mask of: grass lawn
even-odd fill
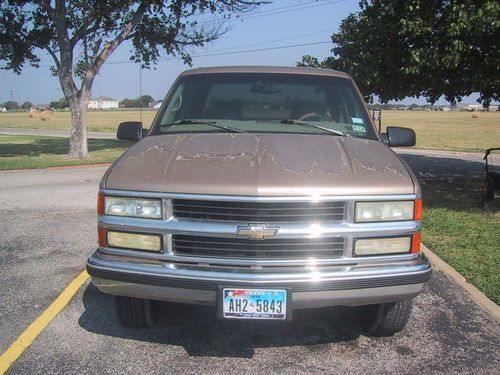
[[[427,182],[423,185],[424,201],[424,207],[423,243],[460,273],[496,303],[500,305],[500,198],[493,201],[491,206],[487,211],[479,208],[480,195],[478,189],[480,181],[472,181],[456,181],[451,183],[435,182]]]
[[[0,170],[25,169],[29,169],[42,168],[54,166],[79,165],[83,164],[113,162],[130,145],[129,142],[105,139],[89,139],[88,142],[91,159],[85,160],[76,160],[68,158],[67,154],[69,149],[69,139],[65,138],[34,136],[0,135]]]
[[[480,151],[500,144],[500,112],[494,113],[477,113],[478,118],[473,118],[470,112],[426,112],[404,111],[382,111],[383,125],[396,125],[414,128],[417,134],[417,148],[437,149],[461,151]],[[47,121],[42,121],[38,118],[30,118],[27,112],[18,113],[0,113],[0,127],[70,130],[70,112],[56,112],[53,118]],[[137,121],[140,117],[139,111],[88,111],[87,116],[87,122],[89,131],[115,132],[119,123],[125,121]],[[150,126],[157,111],[149,110],[142,112],[142,120],[146,128]]]
[[[499,147],[500,143],[500,112],[488,112],[474,113],[478,118],[472,118],[473,114],[469,112],[458,112],[452,111],[448,112],[386,111],[382,111],[382,121],[383,129],[388,125],[394,125],[413,128],[417,135],[417,141],[416,148],[462,151],[479,151],[483,152],[485,148]]]

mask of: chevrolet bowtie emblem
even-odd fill
[[[270,228],[263,225],[255,225],[251,224],[245,227],[241,226],[237,228],[237,236],[247,237],[253,240],[262,240],[268,237],[272,237],[279,231],[279,227]]]

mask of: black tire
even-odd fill
[[[362,324],[364,327],[368,335],[381,337],[386,336],[391,336],[405,328],[410,317],[412,309],[412,300],[406,300],[397,302],[366,306],[362,310],[363,315],[361,317]]]
[[[154,311],[152,301],[145,299],[134,298],[121,296],[115,296],[115,306],[119,321],[124,327],[131,328],[146,328],[152,326],[154,323]]]

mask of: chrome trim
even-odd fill
[[[353,235],[360,236],[382,236],[411,234],[421,229],[421,221],[402,221],[400,222],[370,223],[331,223],[327,222],[317,223],[272,223],[272,226],[280,227],[274,238],[284,238],[326,236],[334,235],[343,236]],[[167,234],[171,233],[207,235],[229,237],[236,237],[237,228],[243,224],[236,222],[208,222],[171,219],[164,221],[128,217],[98,216],[98,225],[111,230],[134,231],[149,233]]]
[[[92,282],[102,291],[108,294],[185,303],[214,305],[217,300],[216,287],[222,284],[229,284],[256,287],[277,286],[290,288],[292,292],[292,308],[313,308],[340,305],[352,306],[390,302],[412,298],[419,294],[431,276],[432,271],[429,261],[423,255],[404,265],[395,266],[386,264],[375,267],[336,267],[332,270],[318,271],[314,270],[292,273],[281,273],[274,270],[266,274],[262,273],[215,271],[201,267],[195,268],[178,268],[174,265],[155,262],[148,263],[130,260],[120,260],[97,252],[87,260],[87,270],[91,274]]]
[[[301,272],[277,272],[273,271],[267,272],[233,272],[221,269],[213,270],[200,267],[179,267],[174,264],[155,261],[137,260],[108,256],[98,250],[86,261],[89,268],[113,271],[145,276],[154,275],[166,278],[196,282],[231,283],[250,283],[255,284],[276,283],[289,284],[309,282],[317,283],[342,280],[364,280],[377,277],[394,277],[408,275],[415,275],[432,272],[428,259],[423,254],[410,261],[399,264],[390,264],[345,266],[330,267],[324,270],[311,268],[305,269]]]
[[[99,192],[106,195],[129,197],[157,198],[168,199],[216,200],[225,201],[269,202],[304,201],[304,202],[315,201],[364,201],[409,200],[414,200],[422,197],[414,194],[396,195],[359,195],[337,196],[317,195],[319,196],[247,196],[225,195],[186,194],[182,193],[145,192],[137,191],[106,189],[100,189]]]
[[[287,267],[292,266],[309,267],[333,265],[337,266],[346,265],[350,266],[355,265],[374,265],[387,264],[394,265],[410,263],[415,259],[419,257],[419,254],[385,255],[353,258],[349,257],[344,257],[332,259],[327,258],[289,259],[251,259],[229,258],[207,257],[185,256],[176,255],[171,252],[171,244],[167,244],[168,247],[163,254],[146,252],[135,250],[127,250],[115,248],[103,247],[99,248],[101,253],[109,256],[122,257],[130,259],[136,258],[144,260],[158,261],[187,264],[196,265],[212,266],[216,267],[217,265],[226,266],[261,267],[273,267],[282,266]],[[169,241],[167,235],[167,243]]]

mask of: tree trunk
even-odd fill
[[[69,153],[70,158],[88,159],[89,157],[87,141],[86,112],[87,111],[88,99],[84,99],[79,96],[71,100],[70,99],[71,117],[70,146]]]

